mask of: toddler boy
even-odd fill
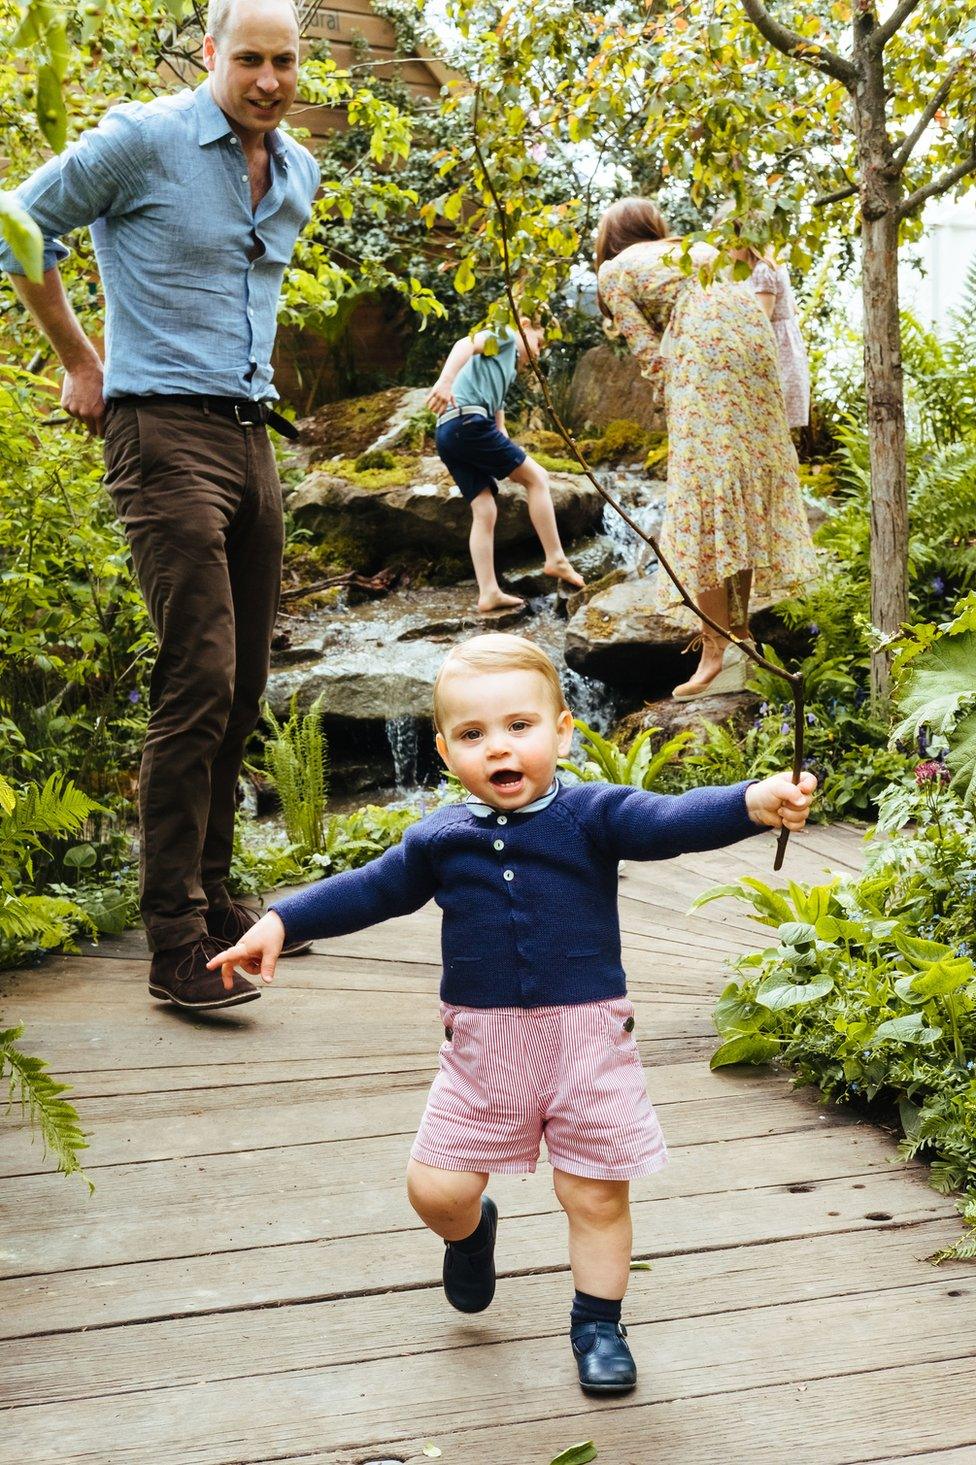
[[[469,793],[465,802],[440,808],[407,830],[402,843],[363,868],[335,875],[278,902],[237,944],[210,963],[230,982],[236,963],[270,981],[285,941],[345,934],[436,901],[443,911],[441,1009],[445,1032],[436,1075],[406,1173],[410,1202],[426,1225],[445,1241],[443,1284],[449,1302],[462,1312],[475,1313],[489,1306],[495,1290],[496,1206],[484,1193],[490,1174],[534,1172],[544,1136],[558,1200],[568,1216],[570,1261],[575,1285],[570,1335],[581,1386],[590,1393],[624,1394],[636,1384],[636,1368],[620,1319],[632,1253],[629,1182],[666,1164],[665,1144],[646,1090],[621,958],[616,872],[621,859],[655,859],[729,845],[764,828],[802,829],[817,780],[806,772],[797,788],[785,772],[756,782],[666,796],[602,783],[560,784],[556,761],[568,753],[574,727],[555,668],[539,647],[518,636],[494,634],[475,637],[450,651],[434,686],[438,752]]]

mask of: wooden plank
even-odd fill
[[[531,1422],[463,1431],[450,1424],[436,1436],[445,1460],[455,1465],[482,1465],[488,1461],[545,1465],[554,1452],[580,1440],[595,1439],[602,1459],[616,1465],[755,1465],[845,1465],[879,1459],[878,1450],[897,1460],[973,1461],[972,1364],[967,1360],[861,1372],[850,1376],[797,1382],[700,1399],[643,1403],[642,1392],[615,1407],[572,1401],[565,1392],[548,1400],[549,1410]],[[391,1455],[409,1465],[430,1465],[422,1450],[430,1435],[397,1436],[394,1441],[374,1442],[368,1455],[376,1459]],[[302,1452],[302,1465],[361,1465],[362,1449]],[[936,1446],[932,1453],[914,1453],[912,1446]],[[907,1448],[910,1453],[890,1456],[887,1451]],[[272,1465],[271,1457],[247,1465]]]
[[[275,1149],[288,1139],[306,1144],[399,1135],[408,1149],[423,1113],[434,1068],[418,1083],[412,1074],[404,1080],[389,1075],[349,1080],[323,1079],[279,1085],[244,1086],[208,1090],[206,1099],[186,1088],[164,1094],[126,1095],[110,1099],[76,1100],[82,1124],[91,1141],[84,1165],[89,1174],[105,1166],[231,1152]],[[653,1099],[671,1142],[677,1146],[777,1133],[784,1134],[846,1123],[846,1116],[823,1109],[811,1095],[793,1096],[774,1086],[752,1096],[749,1105],[730,1104],[725,1096],[674,1102],[655,1074]],[[0,1154],[0,1178],[44,1173],[52,1168],[37,1148],[30,1150],[30,1129],[25,1121],[8,1124]],[[246,1126],[239,1123],[242,1112],[248,1115]]]
[[[228,1378],[397,1358],[408,1335],[411,1353],[442,1351],[451,1319],[440,1298],[439,1253],[427,1236],[428,1268],[420,1297],[401,1284],[396,1292],[340,1297],[323,1306],[319,1302],[267,1308],[260,1315],[224,1312],[62,1335],[53,1349],[50,1337],[25,1338],[0,1353],[0,1404],[45,1404],[92,1395],[191,1385],[201,1378]],[[805,1305],[833,1297],[847,1307],[849,1293],[864,1298],[877,1291],[894,1300],[893,1316],[914,1287],[941,1298],[972,1277],[964,1261],[937,1275],[919,1256],[920,1238],[916,1230],[887,1236],[865,1269],[865,1241],[860,1234],[820,1237],[809,1243],[785,1243],[662,1259],[650,1274],[634,1273],[625,1306],[628,1327],[750,1311],[761,1296],[764,1307]],[[563,1337],[564,1312],[573,1287],[566,1262],[543,1275],[502,1273],[490,1316],[489,1342],[515,1341],[524,1336],[528,1317],[532,1337]],[[926,1246],[933,1249],[950,1236],[948,1221],[923,1228]],[[553,1235],[551,1259],[565,1253],[565,1238]]]
[[[510,1424],[537,1420],[576,1387],[575,1371],[565,1336],[565,1288],[540,1277],[532,1292],[545,1298],[543,1316],[536,1314],[531,1337],[510,1341],[490,1314],[461,1321],[444,1306],[441,1346],[437,1351],[402,1353],[393,1369],[385,1358],[360,1360],[354,1368],[309,1362],[317,1356],[315,1328],[306,1329],[290,1369],[276,1374],[270,1358],[263,1372],[216,1378],[213,1357],[199,1356],[194,1384],[72,1400],[70,1434],[59,1405],[11,1407],[4,1417],[4,1444],[11,1460],[65,1464],[97,1456],[134,1462],[176,1458],[204,1465],[345,1448],[422,1434],[430,1440],[445,1430],[489,1428],[503,1418]],[[968,1298],[938,1282],[865,1294],[664,1322],[633,1323],[630,1344],[644,1368],[640,1393],[647,1449],[647,1408],[679,1398],[691,1417],[709,1398],[721,1400],[727,1439],[730,1393],[749,1395],[748,1411],[760,1390],[779,1389],[843,1378],[848,1388],[859,1371],[885,1372],[888,1407],[897,1411],[899,1393],[921,1359],[942,1365],[943,1385],[929,1399],[930,1426],[913,1420],[913,1442],[960,1442],[945,1436],[944,1410],[949,1411],[963,1371],[968,1375],[966,1433],[972,1435],[972,1359],[961,1360],[959,1330],[971,1308]],[[406,1293],[387,1306],[400,1339],[413,1339],[428,1306],[424,1293]],[[887,1424],[861,1416],[861,1437],[891,1443]],[[775,1436],[779,1448],[795,1442],[788,1413],[778,1410]],[[620,1401],[605,1412],[634,1411],[634,1401]],[[807,1420],[795,1443],[807,1443]],[[621,1458],[604,1446],[605,1457]]]
[[[262,1245],[347,1235],[374,1235],[414,1224],[401,1183],[409,1148],[401,1136],[304,1145],[99,1168],[95,1196],[66,1188],[62,1176],[43,1174],[6,1180],[0,1198],[0,1277],[178,1256],[254,1245],[257,1217]],[[731,1190],[800,1185],[888,1170],[894,1157],[891,1143],[871,1129],[853,1125],[810,1129],[801,1137],[775,1135],[672,1148],[670,1165],[645,1184],[656,1199],[683,1196],[727,1195]],[[499,1176],[492,1183],[507,1214],[527,1214],[552,1203],[547,1190],[527,1176]]]
[[[429,1283],[439,1263],[436,1246],[403,1203],[392,1216],[379,1246],[374,1237],[346,1236],[290,1242],[252,1230],[237,1250],[206,1249],[202,1254],[116,1262],[108,1266],[0,1279],[0,1337],[13,1337],[231,1310],[244,1310]],[[704,1205],[698,1196],[655,1199],[634,1185],[634,1256],[654,1259],[654,1277],[661,1257],[695,1256],[708,1272],[707,1256],[720,1251],[729,1270],[751,1267],[754,1248],[765,1243],[809,1242],[813,1237],[872,1232],[862,1240],[864,1275],[886,1259],[888,1239],[877,1232],[911,1235],[921,1257],[958,1234],[958,1219],[915,1172],[891,1170],[817,1183],[807,1188],[729,1191],[716,1204]],[[534,1205],[518,1207],[516,1185],[491,1183],[504,1219],[498,1259],[502,1270],[512,1273],[562,1266],[565,1258],[565,1223],[545,1182],[533,1186]],[[757,1297],[775,1296],[776,1276],[765,1279]],[[783,1269],[800,1286],[804,1280],[803,1264]],[[931,1225],[942,1227],[930,1249]]]

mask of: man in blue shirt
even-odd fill
[[[299,55],[298,19],[292,0],[212,0],[203,52],[209,78],[195,90],[112,108],[99,125],[37,171],[16,193],[44,235],[43,283],[28,283],[10,251],[0,246],[0,262],[65,367],[62,406],[105,441],[106,482],[123,525],[160,645],[149,692],[151,712],[140,778],[141,906],[151,951],[150,994],[183,1007],[203,1010],[255,999],[259,991],[242,979],[229,992],[206,968],[208,957],[245,931],[256,917],[231,901],[226,888],[233,838],[235,792],[245,740],[255,724],[266,680],[279,593],[283,533],[280,485],[265,424],[294,433],[274,409],[271,359],[280,283],[318,185],[319,169],[309,153],[278,127],[295,96]],[[70,308],[57,268],[67,251],[58,236],[90,225],[106,301],[105,366]]]

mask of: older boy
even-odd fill
[[[520,637],[488,634],[459,645],[447,657],[434,688],[439,753],[470,793],[466,802],[439,809],[408,830],[401,845],[359,870],[334,876],[278,903],[237,945],[212,962],[229,982],[236,962],[270,982],[284,941],[342,934],[415,910],[433,898],[443,910],[441,999],[446,1039],[406,1177],[410,1201],[427,1226],[445,1240],[443,1287],[454,1308],[471,1313],[486,1309],[494,1295],[497,1210],[484,1192],[489,1174],[533,1172],[544,1136],[558,1199],[568,1216],[571,1265],[576,1289],[571,1316],[571,1341],[582,1388],[592,1393],[625,1393],[636,1384],[636,1369],[620,1320],[631,1255],[630,1180],[659,1170],[667,1160],[663,1137],[647,1096],[621,958],[616,898],[619,859],[656,859],[730,844],[765,827],[803,828],[816,780],[805,773],[798,788],[785,772],[752,784],[699,789],[674,798],[595,782],[564,788],[555,777],[557,760],[568,752],[574,726],[554,666],[540,649]]]
[[[456,342],[426,403],[437,415],[436,450],[473,511],[469,546],[479,590],[477,606],[479,613],[524,606],[523,600],[500,589],[494,567],[494,528],[497,517],[498,478],[506,478],[525,486],[529,515],[545,553],[544,572],[579,589],[584,583],[562,549],[546,471],[505,434],[504,401],[520,367],[539,356],[545,333],[527,317],[520,318],[520,331],[504,330],[496,336],[485,330]]]

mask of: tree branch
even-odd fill
[[[812,207],[824,207],[844,200],[854,195],[858,192],[857,186],[852,184],[829,193],[820,195],[814,198]]]
[[[928,103],[915,126],[907,136],[894,154],[893,165],[896,171],[900,173],[907,163],[916,145],[939,109],[947,99],[957,77],[971,59],[972,54],[968,53],[958,59]]]
[[[897,211],[898,220],[904,219],[930,197],[940,195],[969,174],[976,172],[976,147],[973,152],[959,164],[940,175],[929,183],[903,199]]]
[[[858,73],[854,65],[825,47],[811,42],[774,19],[759,0],[742,0],[743,7],[751,21],[770,44],[785,55],[796,57],[812,67],[832,76],[850,90],[854,87]]]
[[[868,47],[876,52],[881,50],[896,33],[919,5],[922,0],[902,0],[883,23],[872,32],[867,41]]]

